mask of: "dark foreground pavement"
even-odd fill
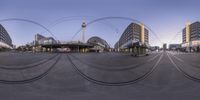
[[[46,76],[42,77],[42,78],[29,83],[19,84],[6,84],[0,83],[0,100],[199,100],[200,96],[200,83],[185,77],[181,72],[177,70],[177,69],[172,61],[177,62],[175,64],[179,65],[177,60],[175,58],[171,53],[164,52],[164,53],[159,54],[160,59],[154,59],[157,61],[152,61],[150,65],[146,64],[144,68],[153,68],[154,65],[156,65],[155,69],[148,76],[143,79],[136,82],[132,84],[121,86],[108,86],[97,84],[87,80],[81,76],[77,73],[66,55],[70,54],[61,54],[61,58],[59,60]],[[124,77],[116,76],[114,75],[111,82],[116,80],[121,81],[125,81],[117,79],[118,77],[122,78]],[[96,74],[97,78],[103,81],[101,76],[104,74]],[[88,70],[84,68],[90,68],[88,67],[80,68],[81,66],[78,67],[83,71]],[[47,64],[43,66],[49,66],[53,64],[53,61]],[[138,70],[142,72],[146,72],[151,69],[146,70]],[[112,77],[112,74],[108,74],[106,71],[105,75],[111,75],[107,77]],[[25,73],[23,77],[28,78],[25,76],[30,74],[29,73]],[[181,58],[181,55],[177,55],[177,57]],[[133,68],[131,72],[135,73]],[[134,75],[141,75],[139,74],[131,74]],[[133,78],[133,75],[128,77]],[[57,58],[53,59],[56,61]],[[143,59],[142,57],[138,59]],[[151,58],[147,58],[146,60]],[[35,72],[37,73],[37,69]],[[93,72],[96,70],[92,70]],[[92,73],[85,71],[88,73]],[[118,64],[115,65],[118,66]]]

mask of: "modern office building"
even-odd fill
[[[93,48],[90,48],[90,51],[99,52],[109,51],[110,47],[107,42],[103,39],[99,37],[95,36],[90,38],[89,38],[87,42],[88,44],[93,46]]]
[[[169,50],[180,50],[181,46],[180,44],[169,44]]]
[[[190,51],[200,52],[200,22],[196,21],[198,22],[191,23],[193,24],[187,23],[185,28],[183,29],[182,34],[182,49],[185,51],[192,52]]]
[[[0,23],[0,49],[4,49],[3,48],[7,49],[11,49],[13,45],[12,46],[12,41],[8,33],[2,25]]]
[[[167,50],[167,44],[165,42],[163,45],[163,50]]]
[[[160,47],[158,46],[150,46],[149,49],[151,51],[159,51]]]
[[[57,41],[52,37],[46,37],[40,34],[36,34],[35,37],[35,41],[31,43],[30,42],[31,51],[36,52],[82,52],[80,53],[89,52],[87,51],[91,48],[93,48],[93,46],[86,43],[85,43],[78,41],[72,41],[68,42],[64,41]],[[92,38],[91,40],[93,40]]]
[[[128,26],[125,30],[121,36],[119,40],[115,45],[115,49],[117,49],[121,51],[131,52],[135,52],[141,54],[141,53],[145,53],[147,48],[149,45],[149,32],[145,27],[143,24],[132,23],[128,25]]]
[[[114,47],[116,50],[119,49],[119,41],[117,41],[114,46]]]
[[[52,37],[46,37],[42,35],[38,34],[36,34],[35,37],[35,44],[38,45],[52,44],[56,44],[58,42]]]
[[[46,37],[40,34],[36,34],[35,37],[35,39],[33,43],[31,44],[34,44],[30,47],[32,47],[32,51],[37,52],[39,52],[44,51],[44,52],[48,51],[49,52],[50,51],[51,52],[55,50],[56,49],[48,48],[49,49],[41,47],[44,45],[52,45],[57,44],[57,41],[52,37]]]

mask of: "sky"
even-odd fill
[[[80,32],[73,40],[72,38],[76,32],[80,29],[82,21],[85,21],[86,23],[101,17],[127,17],[139,21],[143,23],[154,32],[150,32],[150,38],[149,40],[151,45],[158,45],[160,46],[164,43],[181,43],[181,32],[185,25],[187,21],[194,22],[200,20],[200,0],[0,0],[0,20],[14,18],[27,19],[38,23],[46,27],[54,34],[56,39],[63,41],[80,40]],[[99,21],[92,24],[86,28],[86,40],[92,36],[98,36],[104,39],[112,46],[115,44],[125,29],[132,21],[128,20],[120,19],[104,19],[106,20]],[[15,45],[21,45],[30,42],[34,39],[34,34],[38,33],[42,34],[46,36],[51,36],[51,34],[41,27],[39,25],[24,21],[14,20],[9,20],[7,21],[0,21],[0,22],[6,29],[9,33]]]

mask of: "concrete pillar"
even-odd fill
[[[43,52],[45,52],[45,48],[43,46],[42,51]]]
[[[138,47],[138,53],[140,56],[140,47]]]
[[[79,54],[80,50],[79,46],[78,45],[78,47],[77,49]]]
[[[53,48],[50,48],[50,52],[53,52]]]

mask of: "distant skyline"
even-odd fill
[[[0,12],[1,14],[0,19],[15,18],[20,18],[32,20],[38,22],[43,25],[48,27],[50,24],[61,18],[63,18],[58,25],[57,23],[54,27],[49,27],[49,28],[59,40],[64,41],[70,41],[75,32],[80,29],[81,22],[84,20],[87,22],[91,21],[97,18],[113,16],[116,17],[127,17],[135,19],[142,22],[149,27],[155,32],[159,39],[153,38],[149,40],[154,44],[152,45],[157,45],[161,46],[163,42],[164,43],[181,43],[182,36],[177,34],[177,33],[181,34],[182,29],[184,28],[187,21],[194,22],[200,20],[200,12],[199,14],[200,6],[199,7],[200,1],[196,0],[158,0],[0,0]],[[112,19],[99,22],[100,23],[95,23],[88,27],[86,33],[87,39],[92,36],[96,35],[101,37],[105,39],[112,47],[116,41],[117,41],[124,30],[130,22],[126,20],[116,20]],[[14,44],[19,45],[24,44],[30,42],[34,39],[34,34],[40,33],[46,36],[52,36],[43,29],[33,24],[24,22],[16,21],[10,21],[6,22],[0,22],[4,26],[11,36],[13,40]],[[117,34],[116,32],[116,28],[119,29]],[[68,16],[78,16],[76,17],[70,17]],[[78,35],[75,39],[79,39]],[[63,17],[68,17],[64,19]],[[160,39],[162,43],[159,42]]]

